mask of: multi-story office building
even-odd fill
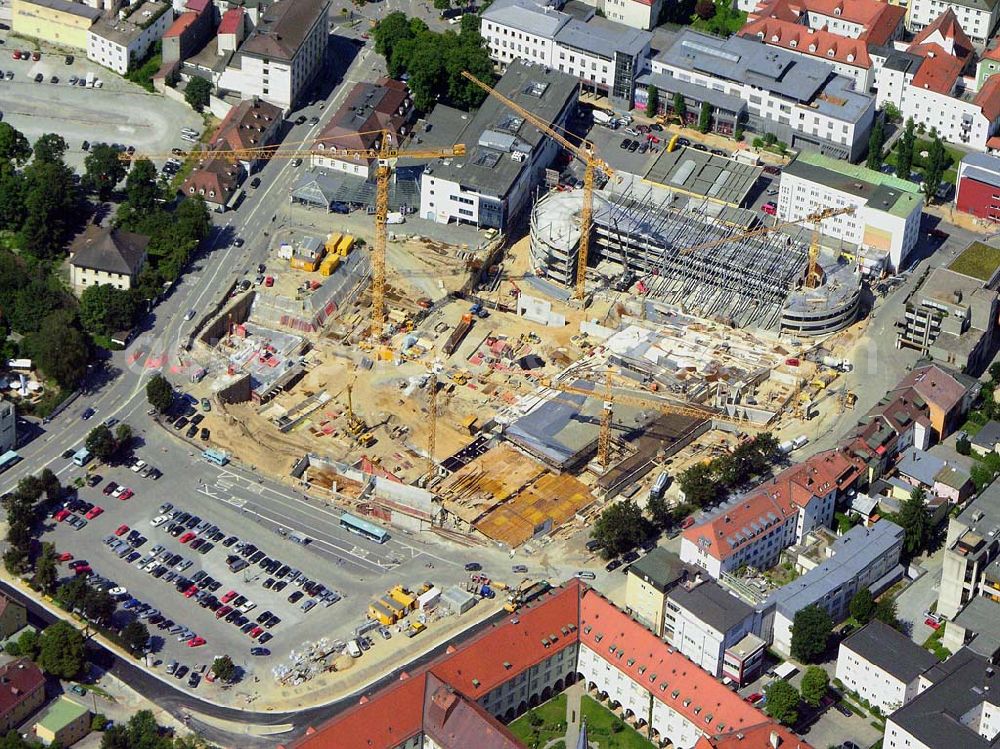
[[[1000,4],[995,0],[909,0],[907,24],[909,29],[914,32],[920,31],[935,21],[943,11],[951,11],[971,39],[978,44],[986,44],[1000,19]]]
[[[154,44],[162,38],[173,22],[173,12],[170,4],[147,0],[134,9],[126,18],[106,18],[93,25],[88,31],[87,46],[87,55],[89,59],[122,75],[144,60]]]
[[[722,677],[725,657],[728,651],[742,641],[747,635],[754,634],[755,613],[753,608],[714,581],[696,579],[675,587],[669,594],[667,600],[667,615],[671,622],[672,634],[670,640],[673,646],[707,672],[717,677]]]

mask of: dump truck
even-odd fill
[[[513,612],[520,606],[531,602],[551,589],[552,585],[545,580],[533,583],[526,581],[521,585],[517,591],[511,592],[508,596],[508,601],[504,607],[508,612]]]
[[[450,355],[455,351],[467,335],[473,324],[473,317],[471,313],[465,313],[460,322],[456,327],[443,346],[443,353]]]

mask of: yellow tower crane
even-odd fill
[[[435,462],[436,442],[437,412],[437,396],[438,382],[436,374],[431,374],[427,386],[429,388],[428,397],[429,423],[428,446],[428,456],[432,464]]]
[[[746,430],[756,430],[758,426],[743,420],[731,417],[712,409],[674,402],[638,391],[630,391],[612,388],[612,374],[609,370],[605,373],[603,392],[563,383],[547,383],[548,387],[562,392],[590,397],[601,397],[604,403],[601,416],[598,444],[598,460],[603,469],[607,469],[610,455],[612,418],[614,404],[621,404],[643,409],[653,409],[665,414],[677,414],[737,424]]]
[[[508,107],[558,143],[582,161],[585,165],[584,180],[584,190],[580,220],[580,236],[575,281],[574,297],[579,300],[583,299],[585,292],[585,283],[593,210],[593,194],[597,169],[610,178],[614,173],[613,169],[596,155],[594,145],[585,139],[579,144],[573,143],[543,120],[537,116],[498,92],[494,88],[483,82],[467,71],[463,71],[462,75]]]
[[[370,336],[376,339],[381,338],[385,321],[384,295],[389,183],[391,172],[390,162],[400,158],[429,159],[440,159],[465,156],[466,150],[465,144],[456,144],[447,148],[399,149],[390,144],[391,139],[385,130],[361,132],[353,135],[380,135],[375,147],[367,149],[341,149],[332,144],[326,149],[282,149],[278,147],[267,147],[252,149],[210,149],[199,151],[180,152],[179,158],[195,157],[203,159],[217,158],[233,162],[300,158],[304,155],[314,155],[333,158],[377,160],[376,178],[375,231],[371,257],[372,271],[372,313]],[[118,158],[128,161],[143,159],[173,158],[174,154],[133,154],[121,153]],[[334,139],[317,139],[323,141]]]

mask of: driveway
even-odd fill
[[[931,627],[927,626],[924,622],[926,618],[924,614],[937,600],[940,584],[944,551],[940,548],[934,555],[921,561],[921,565],[927,572],[923,575],[901,593],[896,600],[898,618],[909,625],[911,639],[921,645],[933,631]]]

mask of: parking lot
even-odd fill
[[[189,669],[210,663],[216,655],[227,654],[249,675],[270,678],[270,668],[286,660],[291,651],[323,638],[348,640],[364,619],[369,601],[397,583],[414,587],[428,580],[440,585],[460,583],[468,577],[463,568],[467,554],[413,540],[401,533],[380,545],[340,529],[338,508],[306,500],[283,486],[201,460],[195,447],[180,446],[173,435],[157,427],[144,436],[136,455],[163,473],[159,479],[147,478],[125,466],[79,468],[66,456],[51,466],[65,484],[87,475],[93,485],[80,488],[78,499],[89,504],[69,509],[61,521],[52,518],[42,538],[73,557],[59,566],[65,579],[75,574],[68,564],[83,560],[95,575],[122,589],[114,623],[120,627],[139,614],[152,635],[151,663],[164,670],[173,660]],[[309,539],[305,545],[291,540],[293,533]],[[110,481],[119,485],[111,495],[104,495]],[[267,655],[252,655],[254,647],[267,648]],[[196,637],[206,640],[200,647],[188,644]]]
[[[73,55],[73,64],[67,66],[65,55],[43,51],[38,61],[12,59],[13,49],[31,49],[21,40],[9,39],[0,48],[0,70],[5,75],[0,84],[0,110],[3,120],[23,133],[32,142],[44,133],[55,132],[63,136],[70,147],[65,159],[71,167],[80,168],[87,153],[81,147],[84,141],[118,143],[134,146],[141,153],[169,153],[171,148],[186,145],[180,136],[180,127],[191,127],[201,131],[203,124],[200,116],[183,104],[158,95],[154,95],[89,61],[83,52]],[[72,76],[85,80],[89,72],[102,81],[101,89],[69,84]],[[44,79],[37,84],[34,79],[40,73]],[[14,78],[7,80],[7,73],[12,73]],[[51,83],[54,75],[59,82]]]

